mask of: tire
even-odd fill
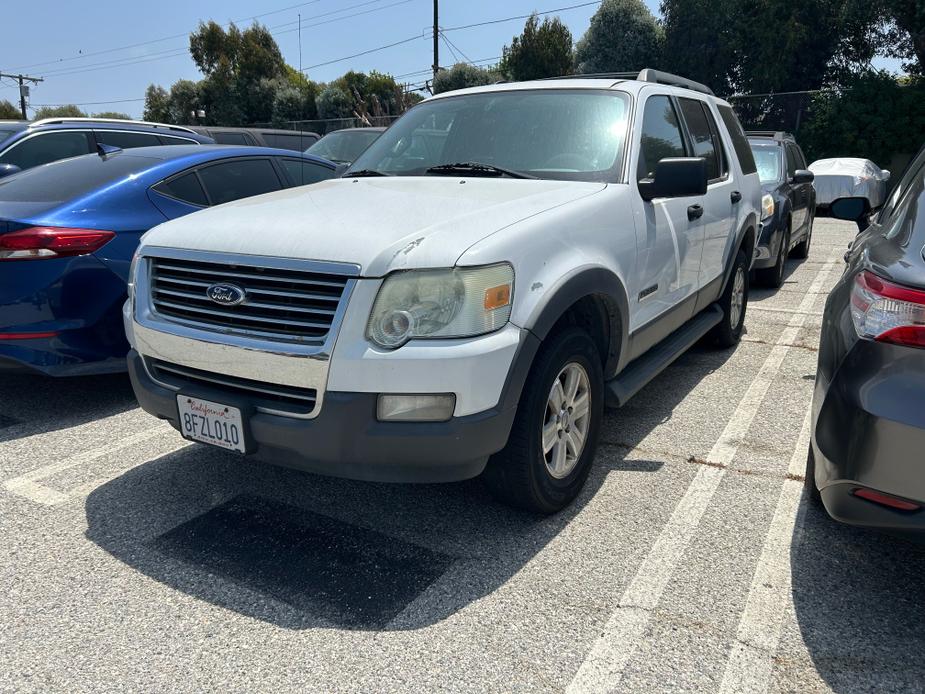
[[[780,288],[784,282],[784,279],[791,235],[789,224],[781,240],[777,258],[775,265],[769,268],[757,270],[755,274],[757,282],[763,286],[771,288]]]
[[[806,234],[804,238],[800,243],[796,245],[791,253],[791,257],[798,259],[804,259],[808,258],[810,249],[814,216],[812,212],[809,212],[808,224]]]
[[[815,483],[815,460],[811,444],[808,451],[804,480],[804,487],[807,498],[810,502],[816,505],[821,505],[821,494]]]
[[[737,253],[731,275],[722,295],[717,302],[723,312],[723,317],[720,323],[712,329],[713,342],[720,348],[726,348],[734,346],[739,343],[743,329],[748,300],[749,282],[748,260],[744,251],[740,249]]]
[[[562,509],[576,497],[586,482],[597,448],[604,402],[604,387],[601,360],[597,348],[587,332],[579,328],[568,328],[547,338],[533,364],[520,400],[507,445],[490,459],[482,478],[496,498],[511,506],[542,514],[550,514]],[[554,391],[558,382],[564,391],[572,374],[578,379],[577,397],[572,401],[580,402],[582,393],[590,395],[586,416],[583,420],[573,419],[575,408],[570,409],[569,416],[556,418],[553,407]],[[573,456],[575,438],[581,431],[580,422],[584,422],[584,437],[577,456]],[[552,448],[546,451],[544,444],[544,430],[553,432]]]

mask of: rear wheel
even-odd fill
[[[745,252],[740,249],[737,254],[731,276],[723,293],[718,302],[723,312],[723,317],[720,323],[713,328],[712,335],[714,341],[720,348],[732,347],[740,341],[743,329],[748,297],[749,284],[748,277],[748,262]]]
[[[580,328],[569,328],[550,337],[537,356],[522,394],[507,446],[491,458],[482,477],[494,495],[505,503],[537,513],[554,513],[568,504],[578,495],[589,474],[597,446],[603,409],[603,377],[599,354],[590,336]]]
[[[806,259],[809,255],[814,217],[813,213],[810,211],[808,219],[806,234],[803,240],[794,247],[791,256],[797,259]]]

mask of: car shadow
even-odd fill
[[[809,504],[802,529],[791,544],[792,589],[796,616],[801,636],[815,669],[831,689],[842,694],[881,691],[921,691],[925,677],[925,663],[920,656],[925,650],[925,634],[921,627],[925,619],[925,546],[874,531],[843,525],[832,520],[820,507]],[[778,653],[778,668],[797,667]]]
[[[443,620],[504,584],[538,553],[581,511],[610,474],[655,472],[662,462],[631,457],[631,451],[653,428],[669,419],[675,408],[699,381],[722,365],[734,351],[718,351],[698,346],[682,357],[624,409],[605,414],[601,445],[586,487],[575,504],[548,518],[514,510],[493,500],[479,479],[443,485],[405,485],[359,482],[318,476],[256,462],[196,444],[137,466],[94,490],[86,500],[87,537],[119,560],[159,582],[214,605],[285,628],[331,627],[366,630],[415,630]]]
[[[130,410],[138,406],[127,375],[121,374],[57,378],[28,374],[13,374],[5,373],[0,376],[0,442],[67,428]]]

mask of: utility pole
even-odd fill
[[[25,85],[26,81],[36,84],[45,80],[41,78],[33,77],[20,74],[8,74],[0,72],[0,78],[5,77],[16,79],[19,85],[21,112],[23,120],[27,120],[26,105],[26,99],[27,89]]]
[[[434,0],[433,5],[433,75],[435,79],[439,70],[439,33],[438,10],[439,0]]]

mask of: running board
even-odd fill
[[[622,407],[640,390],[689,349],[723,319],[722,309],[714,303],[631,363],[616,377],[606,383],[606,406],[612,408]]]

